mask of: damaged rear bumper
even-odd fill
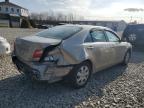
[[[22,73],[27,74],[25,75],[33,79],[38,80],[45,80],[49,82],[54,82],[60,80],[65,76],[69,74],[69,73],[73,67],[73,65],[63,66],[50,65],[49,63],[32,63],[32,65],[29,65],[23,62],[14,55],[12,55],[12,60],[13,62],[16,66],[20,73]]]

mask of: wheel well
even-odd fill
[[[92,69],[93,69],[93,65],[91,61],[91,60],[88,59],[82,62],[86,62],[90,64],[91,68]]]
[[[127,48],[126,54],[125,52],[124,59],[127,52],[128,53],[129,51],[130,55],[131,58],[132,50],[130,47],[128,50]]]
[[[130,55],[132,53],[132,49],[130,48],[126,51],[129,52],[130,52]]]

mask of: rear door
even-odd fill
[[[110,51],[109,47],[108,43],[109,44],[107,41],[107,39],[103,30],[92,29],[90,32],[89,37],[87,40],[91,40],[89,38],[93,39],[92,40],[92,42],[86,42],[87,44],[86,43],[86,48],[91,56],[92,58],[93,63],[94,63],[97,70],[99,70],[103,69],[109,65],[111,61],[110,62],[109,56],[111,55],[111,51]]]

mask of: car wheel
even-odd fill
[[[123,65],[127,65],[128,64],[131,57],[131,52],[129,51],[127,51],[124,57],[124,59],[122,63]]]
[[[79,88],[84,87],[87,83],[90,77],[92,68],[91,69],[91,65],[87,62],[84,62],[78,65],[73,68],[69,75],[69,80],[74,88]]]

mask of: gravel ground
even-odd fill
[[[119,65],[113,67],[97,73],[93,75],[86,87],[78,90],[73,89],[66,85],[62,82],[55,83],[53,84],[49,84],[45,82],[37,83],[33,83],[25,79],[25,77],[18,72],[13,65],[10,56],[1,57],[0,60],[0,108],[52,108],[58,108],[56,107],[63,108],[69,108],[74,107],[79,108],[83,107],[84,108],[121,108],[144,108],[144,53],[140,52],[133,52],[132,58],[128,66],[128,67],[123,66]],[[15,37],[19,36],[23,36],[31,34],[41,30],[33,29],[0,29],[0,33],[12,44]]]
[[[12,28],[0,28],[0,36],[2,36],[6,38],[12,46],[13,44],[13,43],[16,37],[28,36],[40,31],[42,30],[36,29],[26,29]]]

